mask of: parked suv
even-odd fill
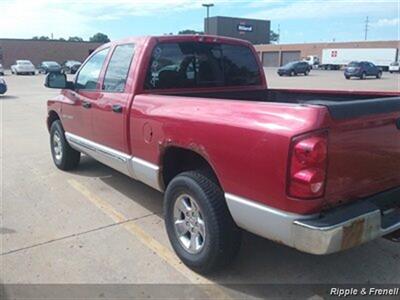
[[[283,66],[279,68],[277,72],[279,76],[287,75],[292,76],[302,73],[302,74],[307,75],[309,74],[311,67],[308,62],[304,61],[293,61],[295,62],[290,62]]]
[[[382,70],[373,64],[373,63],[365,61],[361,61],[363,62],[350,62],[346,68],[345,67],[344,75],[346,79],[350,79],[352,77],[357,77],[361,79],[365,79],[368,76],[374,76],[378,79],[382,77]]]
[[[81,62],[73,60],[66,60],[62,65],[62,70],[65,72],[63,73],[75,74],[81,65]]]

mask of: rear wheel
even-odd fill
[[[232,219],[225,201],[223,192],[219,186],[209,177],[198,171],[189,171],[177,175],[170,183],[167,188],[164,198],[164,209],[166,229],[171,243],[176,253],[185,265],[197,272],[202,273],[208,273],[216,270],[226,265],[234,259],[240,247],[241,237],[241,232]]]
[[[361,81],[362,80],[366,79],[366,73],[364,72],[363,71],[360,77]]]
[[[348,81],[350,78],[350,76],[345,76],[345,77]]]
[[[382,72],[379,72],[376,77],[378,79],[380,79],[382,76]]]
[[[304,73],[305,76],[309,75],[310,70],[306,70]]]
[[[296,74],[294,70],[291,70],[290,72],[290,76],[295,76]]]
[[[75,168],[78,166],[80,159],[80,152],[77,151],[70,147],[65,137],[64,131],[60,121],[57,120],[52,123],[50,131],[50,141],[52,157],[55,164],[59,169],[64,170],[70,170]]]

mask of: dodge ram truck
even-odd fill
[[[72,81],[60,73],[51,73],[46,77],[45,86],[62,90],[58,96],[48,101],[47,121],[52,157],[56,167],[62,170],[77,168],[82,153],[164,193],[164,213],[166,230],[174,251],[185,264],[197,272],[206,273],[222,267],[232,261],[239,249],[242,229],[307,253],[328,254],[344,250],[383,236],[398,242],[400,227],[400,92],[365,92],[268,88],[262,65],[254,48],[247,41],[207,35],[183,35],[130,38],[102,45],[87,58]]]

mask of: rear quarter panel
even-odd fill
[[[208,99],[155,95],[139,95],[134,98],[134,103],[131,109],[130,120],[131,144],[133,155],[144,159],[162,167],[162,154],[168,146],[176,146],[192,150],[203,156],[212,166],[225,192],[231,193],[281,209],[301,213],[310,213],[316,211],[322,205],[322,200],[302,201],[288,199],[286,195],[286,177],[289,145],[292,137],[298,134],[327,127],[326,108],[284,104],[279,104],[226,100]]]

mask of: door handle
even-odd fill
[[[83,107],[88,109],[91,108],[91,103],[88,101],[83,101],[82,104]]]
[[[113,112],[120,113],[122,113],[123,109],[121,105],[117,104],[114,104],[113,106],[112,104],[112,108]]]

